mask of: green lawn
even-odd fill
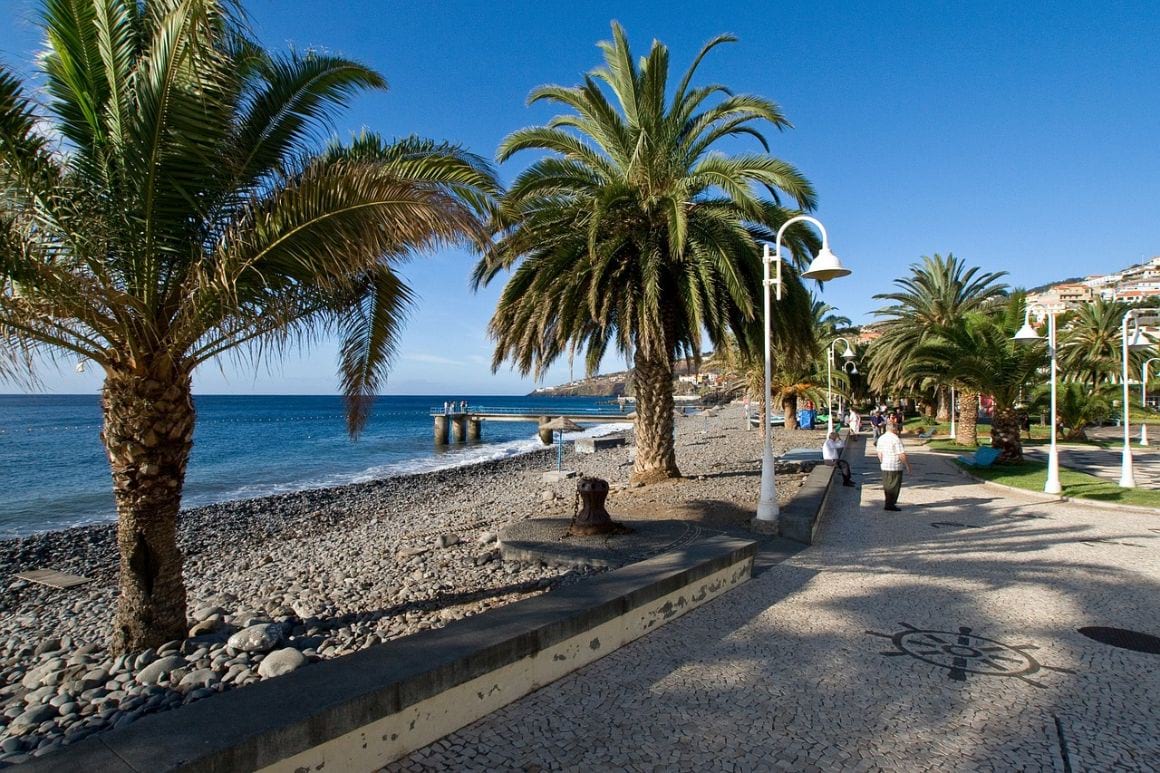
[[[1127,505],[1160,508],[1160,491],[1137,488],[1128,490],[1101,478],[1066,468],[1060,468],[1060,478],[1064,496],[1089,499]],[[955,462],[972,475],[982,479],[1031,491],[1042,492],[1046,481],[1046,462],[1026,461],[1021,464],[996,464],[989,468],[969,468]]]

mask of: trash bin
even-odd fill
[[[799,411],[798,418],[800,428],[811,430],[813,429],[816,421],[816,409],[804,409]]]

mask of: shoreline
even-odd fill
[[[596,571],[502,561],[494,540],[505,524],[533,517],[569,517],[574,503],[575,480],[544,484],[540,473],[555,468],[555,449],[548,447],[525,454],[436,471],[198,507],[181,512],[179,527],[190,613],[190,639],[114,660],[104,651],[116,599],[115,523],[98,524],[0,542],[0,706],[0,764],[130,721],[144,713],[167,709],[284,672],[264,662],[289,658],[292,669],[345,654],[584,579]],[[629,447],[584,456],[566,449],[565,466],[611,482],[608,510],[618,520],[669,518],[692,520],[718,531],[746,529],[758,496],[760,445],[757,432],[742,429],[741,409],[729,408],[714,417],[688,417],[677,420],[678,461],[686,478],[641,488],[628,487]],[[93,582],[70,590],[56,590],[12,579],[13,572],[32,568],[51,568],[87,576]],[[824,432],[774,432],[777,448],[814,444]],[[271,633],[272,640],[247,651],[235,638],[257,628]],[[788,501],[804,476],[779,474],[779,501]]]

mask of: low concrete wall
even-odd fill
[[[780,536],[806,545],[814,544],[833,482],[840,477],[836,468],[819,463],[811,470],[803,484],[795,494],[790,502],[781,509],[778,519],[778,528]],[[845,431],[842,436],[845,443],[849,444],[849,432]],[[861,436],[855,443],[869,442],[865,436]],[[845,448],[841,455],[845,457]]]
[[[577,438],[574,442],[574,449],[576,453],[591,454],[595,453],[601,450],[622,446],[626,444],[626,438],[622,435],[606,435],[608,436]]]
[[[720,535],[585,582],[368,649],[340,659],[319,663],[279,678],[218,695],[174,711],[148,716],[125,728],[91,737],[52,755],[30,761],[21,770],[99,773],[159,773],[163,771],[370,771],[427,744],[602,656],[750,579],[756,543]]]

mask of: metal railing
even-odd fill
[[[443,406],[432,407],[430,411],[431,416],[471,414],[514,415],[543,416],[609,416],[622,415],[613,410],[595,408],[597,407],[565,410],[553,409],[541,406],[513,407],[509,406],[501,407],[469,405],[466,410],[462,410],[457,406],[445,411]]]

